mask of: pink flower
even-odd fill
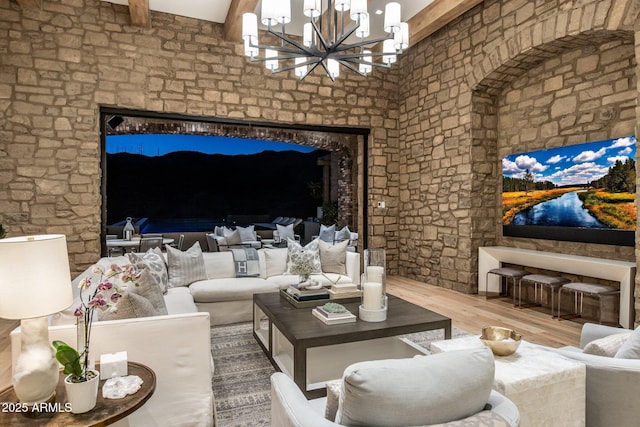
[[[97,288],[98,290],[102,291],[109,290],[113,288],[113,284],[111,282],[107,281],[100,283]]]
[[[114,304],[122,297],[122,294],[118,292],[115,292],[111,294],[110,299]]]
[[[83,307],[77,307],[74,312],[74,316],[79,317],[83,316],[84,312],[82,308]]]
[[[78,285],[78,288],[81,289],[89,289],[89,288],[91,285],[91,279],[88,277],[82,278]]]
[[[90,308],[100,308],[108,304],[107,303],[107,302],[102,294],[96,294],[92,300],[90,300],[88,304]]]

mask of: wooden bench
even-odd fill
[[[620,301],[619,322],[622,327],[633,329],[635,313],[634,308],[634,296],[636,264],[632,262],[549,252],[500,246],[479,247],[478,294],[483,295],[498,292],[500,288],[499,277],[491,275],[487,279],[487,272],[492,269],[501,267],[503,263],[513,264],[525,267],[533,267],[548,270],[620,282]]]

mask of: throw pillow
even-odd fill
[[[138,287],[130,283],[118,302],[116,311],[99,311],[99,320],[116,320],[121,319],[154,316],[167,314],[167,310],[162,293],[148,269],[143,269],[138,282]]]
[[[630,336],[632,332],[615,334],[591,341],[583,349],[582,353],[608,357],[614,357],[623,344]]]
[[[146,253],[142,254],[131,253],[127,254],[130,261],[135,268],[139,271],[147,270],[148,271],[163,293],[166,293],[168,284],[168,274],[163,255],[158,255],[154,250],[155,249],[149,249]]]
[[[334,242],[335,234],[335,224],[328,227],[324,225],[320,225],[319,239],[323,241],[328,243],[332,243]]]
[[[348,243],[348,240],[333,245],[321,240],[319,242],[319,252],[322,272],[327,273],[334,273],[344,275],[346,274],[346,255]]]
[[[438,424],[467,417],[483,410],[491,392],[493,384],[495,368],[493,355],[489,348],[485,347],[415,357],[411,359],[390,359],[355,363],[346,368],[343,375],[343,383],[335,422],[341,425],[372,425],[417,426]]]
[[[633,331],[629,337],[621,347],[615,355],[615,358],[632,359],[640,359],[640,326]]]
[[[314,266],[314,270],[313,273],[322,273],[319,251],[319,239],[315,239],[313,240],[303,247],[298,243],[292,239],[288,239],[287,248],[287,268],[285,274],[295,274],[293,271],[295,265],[303,259],[307,259],[311,260]]]
[[[242,240],[240,234],[238,230],[233,230],[233,231],[225,236],[226,244],[229,246],[241,245],[242,244]]]
[[[288,251],[284,248],[279,249],[265,249],[263,250],[265,257],[266,276],[268,277],[285,274],[287,268],[287,257]]]
[[[167,254],[168,264],[169,287],[187,286],[196,281],[206,279],[206,274],[204,261],[199,242],[197,240],[193,246],[186,251],[182,251],[165,244]]]
[[[278,224],[276,224],[276,229],[281,242],[286,242],[288,239],[295,240],[295,236],[293,226],[293,224],[288,224],[290,225],[285,226]]]
[[[340,242],[345,240],[349,241],[351,237],[351,233],[347,225],[340,230],[336,232],[335,236],[335,240],[336,242]]]
[[[251,225],[247,227],[236,226],[236,231],[238,231],[240,238],[241,242],[248,242],[257,240],[256,234],[254,230],[254,225]]]

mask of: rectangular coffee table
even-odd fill
[[[326,395],[325,382],[331,380],[341,378],[345,368],[351,364],[361,361],[412,357],[418,354],[424,354],[424,349],[407,340],[398,338],[399,335],[438,329],[444,329],[445,340],[451,338],[451,319],[393,296],[389,296],[387,319],[382,322],[366,322],[359,319],[354,323],[327,325],[312,315],[311,308],[295,308],[277,293],[268,293],[253,295],[253,314],[254,336],[276,369],[290,376],[309,399]],[[357,315],[359,302],[343,304],[348,310]],[[317,305],[323,305],[325,301],[319,301]]]

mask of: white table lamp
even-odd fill
[[[64,235],[37,235],[0,239],[0,318],[21,319],[21,351],[13,367],[13,384],[15,392],[20,401],[29,405],[50,400],[54,396],[59,377],[59,366],[54,356],[53,348],[49,340],[47,316],[67,308],[73,303],[66,239]]]

